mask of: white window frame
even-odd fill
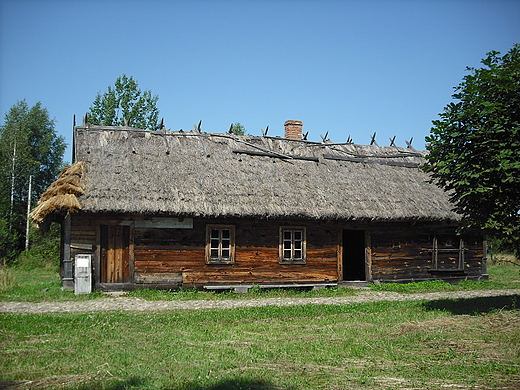
[[[231,225],[206,225],[206,264],[235,264],[235,226]]]
[[[280,240],[279,245],[279,256],[280,264],[306,264],[306,228],[299,226],[291,227],[293,226],[281,226],[279,233]]]

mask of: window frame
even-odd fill
[[[432,253],[432,269],[436,271],[464,271],[466,267],[465,260],[465,253],[467,250],[465,247],[465,243],[462,237],[458,235],[459,243],[458,248],[453,245],[453,241],[451,237],[447,238],[442,237],[442,235],[434,235],[433,240],[432,249],[428,250]],[[445,259],[440,259],[438,255],[443,253],[456,255],[457,257],[451,267],[449,265]],[[444,244],[439,245],[439,237],[444,239],[440,242]],[[441,263],[444,263],[444,267],[441,267]]]
[[[307,261],[306,244],[307,244],[306,235],[306,227],[302,226],[280,226],[279,233],[279,260],[280,264],[298,264],[305,265]],[[285,257],[285,252],[289,250],[291,251],[291,258]],[[301,232],[301,240],[295,237],[295,232]],[[301,258],[295,257],[295,251],[301,251]],[[290,249],[285,248],[285,243],[290,241],[291,245]],[[295,243],[301,242],[301,248],[295,248]],[[289,231],[291,235],[290,239],[287,239],[285,233]]]
[[[205,249],[206,255],[206,264],[228,265],[235,264],[235,226],[233,225],[207,224],[206,227],[206,244]],[[221,253],[225,250],[229,250],[229,257],[223,257]],[[229,241],[229,248],[223,247],[222,245],[224,241]],[[218,257],[212,257],[212,251],[218,250]],[[225,230],[229,230],[229,237],[225,237],[222,232]],[[218,229],[218,237],[212,236],[212,232]],[[218,239],[218,246],[216,247],[211,245]]]

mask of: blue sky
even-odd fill
[[[32,106],[39,100],[56,121],[56,131],[70,143],[73,115],[81,118],[88,110],[98,92],[104,92],[123,73],[135,78],[141,88],[159,96],[158,107],[168,129],[189,130],[201,119],[204,132],[226,132],[232,122],[241,122],[249,134],[258,135],[269,125],[269,135],[283,135],[283,123],[289,119],[301,120],[310,140],[321,141],[320,134],[328,133],[332,142],[344,142],[349,135],[357,144],[368,144],[375,131],[379,145],[389,145],[389,137],[396,136],[396,144],[401,147],[412,137],[415,148],[424,149],[424,137],[429,134],[431,123],[451,100],[453,89],[467,73],[466,66],[478,67],[482,58],[492,49],[506,53],[520,38],[520,2],[512,0],[397,1],[281,0],[260,1],[218,0],[213,1],[119,0],[0,0],[0,111],[3,117],[12,105],[23,98]],[[70,149],[65,157],[70,162]]]

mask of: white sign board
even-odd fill
[[[75,257],[74,287],[75,294],[89,294],[92,290],[91,265],[92,254],[77,254]]]
[[[152,219],[138,220],[135,221],[135,228],[159,228],[163,229],[167,228],[176,229],[193,229],[193,218],[150,218]]]
[[[90,266],[90,255],[77,255],[76,258],[76,267],[82,267],[89,268]]]

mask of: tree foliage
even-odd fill
[[[236,135],[244,135],[246,134],[246,130],[244,126],[239,123],[241,122],[237,122],[232,124],[228,132],[228,133]]]
[[[2,167],[0,174],[0,257],[13,258],[23,247],[25,233],[28,193],[29,177],[32,176],[32,188],[31,199],[35,204],[40,196],[55,179],[57,175],[63,167],[63,161],[66,145],[63,137],[57,135],[55,129],[55,121],[49,117],[47,109],[43,108],[40,101],[30,108],[25,100],[17,102],[5,115],[4,123],[0,128],[0,163]]]
[[[124,126],[126,125],[138,128],[153,130],[157,130],[158,124],[159,111],[157,107],[158,95],[152,95],[150,90],[141,91],[138,87],[138,82],[124,74],[116,79],[114,86],[109,86],[107,91],[104,94],[98,93],[88,113],[88,122],[95,125],[114,126]]]
[[[516,44],[502,57],[498,51],[492,51],[481,61],[484,66],[480,68],[466,68],[470,72],[456,88],[452,97],[457,100],[448,104],[440,115],[440,119],[434,120],[430,135],[426,138],[429,154],[424,169],[432,174],[433,180],[450,193],[457,212],[465,217],[466,227],[481,229],[500,241],[504,247],[514,250],[516,255],[520,256],[520,46]]]

